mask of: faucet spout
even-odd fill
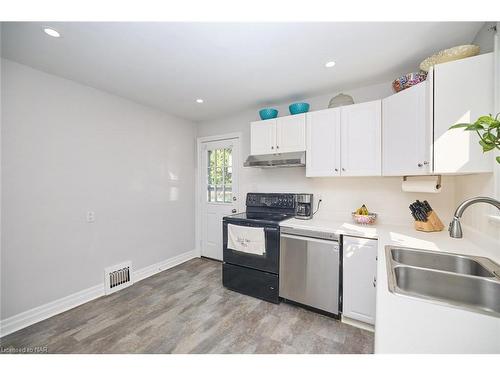
[[[478,203],[485,203],[490,204],[500,210],[500,201],[489,197],[477,197],[471,198],[466,200],[459,205],[456,210],[453,218],[449,226],[449,231],[450,237],[455,238],[462,238],[463,236],[460,220],[466,208],[473,204]]]

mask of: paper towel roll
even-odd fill
[[[402,186],[402,191],[405,192],[434,193],[439,193],[441,190],[441,185],[440,176],[426,176],[424,177],[407,177],[403,179]]]

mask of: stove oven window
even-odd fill
[[[207,197],[207,202],[231,203],[233,198],[232,193],[232,148],[221,148],[219,149],[207,150],[208,154],[207,161],[208,174]]]

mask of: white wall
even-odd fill
[[[2,188],[2,232],[1,277],[2,319],[102,283],[104,267],[128,260],[138,269],[194,249],[194,206],[195,126],[191,123],[129,101],[4,59],[2,63]],[[96,223],[86,223],[86,211],[95,211]]]
[[[495,26],[496,22],[485,22],[484,24],[478,32],[472,42],[472,44],[477,44],[480,48],[480,53],[486,53],[493,52],[494,48],[494,32],[490,29]]]
[[[489,196],[500,200],[500,164],[494,162],[494,174],[472,175],[456,177],[456,203],[457,205],[466,199],[477,196]],[[478,204],[469,207],[465,212],[461,221],[477,232],[484,235],[493,240],[500,241],[500,222],[491,220],[489,215],[496,215],[500,216],[500,213],[495,208],[485,204]],[[481,52],[490,52],[493,50],[495,54],[495,65],[497,66],[495,79],[496,83],[495,100],[496,106],[495,113],[500,112],[500,76],[498,67],[500,60],[500,42],[497,30],[497,37],[489,28],[496,23],[488,22],[482,27],[473,41],[481,47]],[[464,229],[464,237],[468,234]],[[500,23],[497,23],[497,27],[500,27]]]
[[[444,188],[440,194],[418,194],[401,192],[401,178],[383,177],[359,178],[305,178],[305,168],[262,169],[256,168],[243,168],[240,177],[240,185],[241,199],[248,192],[305,192],[314,194],[317,199],[320,195],[323,200],[318,216],[322,216],[337,219],[349,220],[351,212],[365,202],[370,210],[379,213],[379,223],[412,223],[412,219],[407,206],[417,199],[427,199],[446,223],[450,219],[455,201],[454,177],[445,177],[443,181]],[[250,136],[249,123],[258,119],[258,107],[226,118],[207,122],[203,122],[198,125],[198,136],[206,136],[237,132],[242,132],[242,159],[245,160],[250,150]],[[383,98],[392,94],[391,82],[381,84],[353,90],[347,90],[343,93],[352,95],[356,103]],[[327,108],[330,98],[338,93],[304,99],[311,104],[311,110],[317,110]],[[287,104],[275,106],[280,111],[279,115],[284,116],[288,114]]]

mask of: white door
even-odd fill
[[[431,126],[428,122],[427,110],[428,104],[427,96],[428,90],[428,82],[423,82],[386,98],[382,102],[382,128],[383,138],[382,172],[384,176],[423,175],[430,173],[431,169],[430,151],[431,141],[430,134]]]
[[[273,154],[277,153],[276,146],[276,119],[272,119],[268,120],[258,121],[251,123],[251,155]]]
[[[381,100],[375,101],[341,107],[341,175],[346,176],[381,176]]]
[[[237,189],[238,185],[239,157],[239,141],[236,137],[235,139],[205,142],[201,144],[201,170],[200,197],[202,214],[201,223],[201,255],[213,259],[222,260],[222,249],[223,245],[222,240],[222,218],[238,211],[238,193]]]
[[[276,132],[276,147],[278,153],[306,151],[306,114],[299,114],[297,115],[281,117],[277,119]]]
[[[375,324],[376,294],[377,251],[377,240],[357,238],[344,236],[343,239],[343,316],[371,324]]]
[[[306,126],[306,138],[307,142],[306,153],[306,177],[336,176],[340,176],[340,126],[340,108],[335,108],[307,113]]]

